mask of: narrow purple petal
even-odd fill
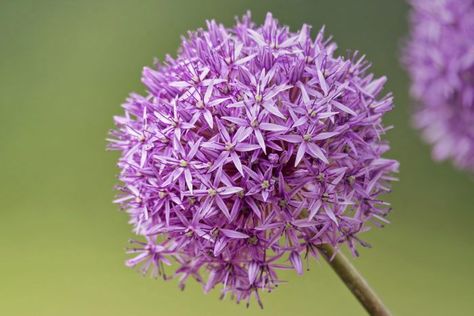
[[[248,235],[234,230],[224,229],[220,229],[221,232],[226,236],[230,238],[237,239],[245,239],[250,237]]]
[[[304,141],[303,144],[302,142],[298,148],[298,149],[295,160],[295,166],[296,168],[302,159],[306,151],[307,144]]]
[[[325,163],[328,164],[329,162],[320,147],[313,143],[309,143],[307,144],[308,148],[308,153],[312,156],[321,160]]]
[[[268,131],[279,132],[287,131],[289,129],[285,126],[284,126],[272,123],[262,123],[259,125],[260,129]]]

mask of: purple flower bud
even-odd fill
[[[404,51],[404,62],[412,81],[411,92],[418,105],[415,117],[415,124],[422,131],[424,139],[433,146],[432,155],[437,160],[451,159],[457,168],[474,171],[474,0],[445,0],[441,1],[423,0],[411,0],[412,7],[411,20],[411,33]]]
[[[294,34],[268,14],[263,26],[255,26],[247,14],[230,30],[212,21],[207,23],[209,28],[191,33],[183,42],[176,60],[168,57],[165,64],[144,70],[142,80],[148,89],[146,97],[132,94],[124,105],[125,115],[115,118],[116,128],[111,134],[110,147],[122,153],[118,164],[123,185],[117,202],[127,209],[135,232],[148,240],[137,249],[138,256],[128,261],[129,266],[142,265],[164,274],[164,266],[176,261],[178,267],[174,274],[179,277],[180,288],[190,276],[203,284],[206,291],[222,284],[223,295],[230,294],[238,300],[247,300],[253,294],[261,304],[258,290],[271,290],[279,283],[277,270],[293,267],[299,274],[304,272],[301,256],[307,253],[317,256],[317,246],[326,243],[339,247],[342,243],[354,250],[357,244],[365,245],[357,235],[367,229],[370,223],[383,223],[390,207],[379,196],[389,191],[392,172],[397,172],[398,162],[381,157],[390,147],[380,138],[385,132],[381,116],[393,107],[391,95],[379,96],[386,78],[375,79],[366,72],[368,65],[361,56],[347,60],[334,54],[335,44],[323,38],[322,30],[313,40],[306,25]],[[211,271],[206,281],[200,275],[201,271]]]
[[[279,155],[275,153],[272,153],[268,155],[268,159],[271,164],[277,164],[279,160]]]

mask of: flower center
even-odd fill
[[[276,103],[278,107],[282,107],[283,103],[282,99],[280,97],[278,98]]]
[[[159,195],[158,193],[160,199],[162,199],[168,194],[164,191],[159,191]]]
[[[264,180],[261,185],[262,188],[265,189],[266,189],[270,187],[270,182],[268,180]]]
[[[232,124],[229,124],[227,130],[231,133],[235,132],[236,128],[236,125],[234,123],[230,123]]]
[[[217,195],[217,191],[215,189],[211,188],[208,190],[209,197],[210,195],[211,197]]]
[[[180,162],[180,166],[184,168],[188,166],[188,162],[184,160],[181,160]]]
[[[299,213],[299,218],[304,219],[302,218],[307,218],[309,214],[309,212],[308,208],[303,208],[301,211],[300,215]]]
[[[322,196],[322,200],[325,202],[328,202],[330,197],[329,198],[329,194],[328,193],[324,193]]]
[[[200,109],[204,108],[204,104],[202,100],[199,100],[196,104],[196,108]]]
[[[354,184],[356,179],[355,176],[351,175],[352,176],[349,176],[348,180],[351,185],[353,185]]]
[[[312,135],[310,134],[306,134],[303,136],[303,140],[307,142],[311,141]]]
[[[225,149],[226,151],[230,151],[234,149],[235,145],[234,147],[234,144],[230,143],[226,143],[225,145]]]
[[[261,102],[263,98],[261,94],[257,94],[255,97],[255,101],[258,103],[260,103]]]
[[[252,245],[256,245],[258,242],[258,238],[255,236],[250,236],[252,237],[248,238],[248,243]]]

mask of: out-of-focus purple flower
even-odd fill
[[[458,168],[474,171],[474,0],[411,0],[412,9],[411,16],[411,33],[404,51],[404,62],[412,80],[411,92],[419,104],[415,118],[415,125],[422,130],[424,138],[433,145],[433,157],[437,160],[451,159]]]
[[[110,148],[121,151],[120,166],[121,194],[117,200],[130,215],[135,232],[147,240],[131,252],[139,254],[126,263],[131,267],[142,263],[146,272],[153,265],[153,275],[164,274],[164,266],[176,261],[178,268],[173,274],[179,277],[181,287],[190,276],[202,283],[206,291],[222,284],[222,295],[231,294],[237,301],[250,299],[253,293],[261,304],[258,290],[271,290],[279,283],[277,270],[291,268],[303,274],[302,256],[318,254],[317,245],[328,243],[338,248],[345,242],[356,255],[356,243],[367,245],[357,237],[372,224],[380,227],[389,211],[388,204],[380,200],[380,195],[389,191],[389,184],[398,168],[397,161],[381,158],[390,147],[380,139],[387,129],[382,126],[382,116],[393,107],[391,95],[379,96],[386,79],[374,77],[366,72],[369,67],[362,56],[349,59],[333,56],[337,45],[324,38],[321,30],[313,41],[310,36],[310,27],[305,25],[295,34],[268,14],[262,27],[254,25],[248,13],[230,30],[210,20],[206,30],[193,31],[183,42],[177,58],[167,57],[165,63],[143,70],[143,81],[148,90],[146,97],[132,94],[124,105],[125,115],[114,118],[117,128],[111,132]],[[202,271],[209,271],[207,280],[201,277]]]

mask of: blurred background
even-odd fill
[[[255,303],[248,309],[229,300],[219,302],[217,291],[207,295],[192,281],[183,293],[174,281],[167,282],[145,278],[124,266],[124,250],[131,235],[127,217],[111,202],[115,194],[117,153],[105,152],[107,131],[112,127],[112,116],[122,112],[120,105],[130,91],[144,92],[140,79],[142,66],[152,64],[154,57],[162,59],[167,52],[175,55],[182,33],[203,26],[206,19],[214,18],[228,26],[232,25],[235,17],[250,9],[256,21],[261,24],[267,11],[272,11],[280,21],[295,30],[305,23],[314,25],[313,34],[324,24],[339,45],[339,53],[345,55],[347,49],[360,50],[372,61],[375,74],[389,76],[387,91],[393,91],[397,107],[384,121],[397,127],[387,135],[393,148],[388,156],[401,161],[400,181],[393,186],[393,193],[387,198],[393,203],[392,224],[381,230],[377,228],[363,237],[375,247],[361,250],[361,257],[352,260],[384,299],[395,315],[470,315],[474,307],[472,267],[474,263],[474,183],[472,177],[453,169],[449,163],[438,164],[431,161],[429,149],[411,127],[407,77],[397,62],[401,41],[407,32],[407,6],[402,0],[290,1],[196,1],[40,0],[0,0],[0,200],[0,315],[295,315],[365,315],[364,311],[324,261],[310,263],[310,271],[300,278],[293,272],[284,273],[282,277],[290,282],[264,298],[265,309],[261,311]]]

